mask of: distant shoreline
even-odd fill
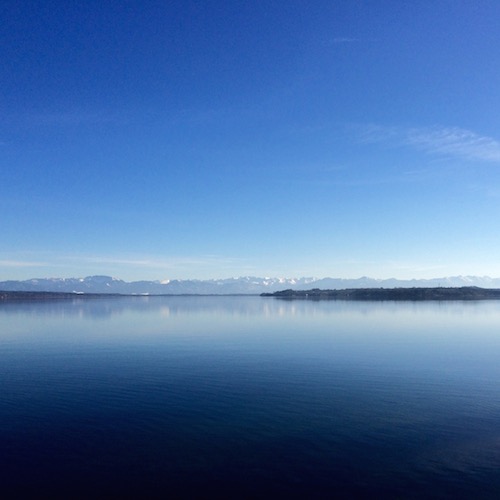
[[[290,300],[295,299],[320,300],[347,300],[370,301],[423,301],[456,300],[500,300],[500,289],[488,289],[476,287],[417,287],[415,288],[368,288],[333,290],[323,290],[319,289],[305,290],[294,290],[290,289],[271,293],[264,293],[260,295],[263,297],[271,297]]]
[[[64,300],[87,299],[125,298],[172,297],[207,297],[240,296],[259,296],[259,294],[154,294],[146,293],[142,294],[98,293],[66,292],[27,291],[4,291],[0,290],[0,303],[4,302],[27,301],[42,301]]]
[[[0,302],[36,301],[40,302],[58,300],[123,298],[167,297],[202,297],[253,296],[268,297],[289,300],[299,299],[304,300],[344,300],[367,301],[429,301],[452,300],[500,300],[500,289],[489,289],[477,287],[423,287],[405,288],[371,288],[295,290],[289,289],[275,292],[256,294],[135,294],[103,293],[59,292],[35,291],[0,291]]]
[[[34,301],[63,300],[83,298],[102,298],[119,297],[124,296],[119,294],[80,293],[60,292],[29,291],[0,291],[0,302],[5,301]]]

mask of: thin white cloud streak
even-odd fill
[[[21,261],[23,260],[0,260],[0,267],[15,268],[36,267],[40,267],[48,265],[46,262],[23,261]]]
[[[331,40],[331,42],[335,44],[340,43],[351,43],[360,41],[359,39],[351,37],[336,37]]]
[[[61,259],[66,263],[65,267],[75,269],[75,272],[91,274],[100,274],[100,272],[133,279],[162,279],[166,276],[170,279],[204,279],[219,278],[224,275],[229,276],[236,276],[250,274],[254,271],[253,267],[246,258],[239,258],[213,255],[160,257],[156,256],[115,256],[111,255],[99,256],[83,256],[69,255]]]
[[[480,160],[494,162],[500,162],[500,142],[490,137],[481,136],[471,131],[458,128],[459,127],[443,128],[435,128],[428,129],[410,129],[407,135],[407,143],[418,148],[433,153],[457,156],[472,160]]]
[[[108,256],[103,256],[81,257],[71,256],[65,258],[68,260],[74,260],[88,264],[105,265],[111,264],[116,265],[153,268],[172,269],[189,266],[214,266],[233,265],[238,262],[242,262],[242,259],[238,259],[226,257],[212,256],[190,257],[173,257],[165,259],[147,258],[139,259]]]
[[[350,37],[346,36],[344,37],[335,37],[326,41],[325,44],[328,45],[346,44],[359,43],[365,43],[378,41],[376,39],[366,38],[362,38]]]
[[[132,280],[145,279],[162,279],[166,276],[170,279],[206,279],[219,278],[224,275],[229,276],[253,275],[255,270],[247,259],[213,255],[160,257],[156,256],[91,255],[65,254],[43,252],[45,262],[36,262],[32,259],[25,260],[6,257],[0,260],[0,281],[6,279],[20,279],[21,275],[25,279],[33,278],[31,269],[37,269],[37,273],[47,276],[84,276],[100,274],[112,275],[124,279]]]
[[[77,265],[84,266],[93,265],[97,266],[102,265],[113,265],[149,268],[162,268],[166,269],[187,266],[232,266],[236,264],[245,264],[246,259],[241,257],[237,257],[214,255],[205,255],[193,256],[187,255],[175,256],[167,256],[163,257],[159,256],[143,255],[132,256],[107,254],[103,255],[61,254],[57,252],[43,251],[38,252],[32,251],[26,251],[25,254],[42,254],[44,260],[35,260],[27,256],[27,259],[12,256],[7,253],[0,258],[0,266],[7,267],[27,267],[48,266],[65,267]]]
[[[105,110],[87,111],[71,111],[39,113],[30,113],[18,115],[4,115],[1,121],[7,121],[11,124],[23,127],[44,127],[61,126],[65,127],[70,126],[85,126],[103,124],[108,124],[121,125],[129,123],[130,120],[125,112],[114,112]]]
[[[375,125],[371,125],[363,128],[361,135],[363,142],[384,143],[396,146],[409,146],[430,154],[460,158],[466,160],[500,163],[500,141],[488,136],[482,136],[472,131],[456,127],[430,127],[402,129],[395,127],[387,127]]]

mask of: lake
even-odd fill
[[[500,301],[462,302],[398,302],[294,301],[257,297],[125,297],[0,304],[0,492],[3,497],[72,497],[76,496],[261,498],[265,497],[350,498],[500,498]]]

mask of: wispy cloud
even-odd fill
[[[219,278],[223,275],[232,276],[243,274],[252,274],[254,270],[250,261],[246,258],[218,255],[176,256],[109,254],[102,255],[62,254],[55,252],[39,252],[43,255],[43,260],[38,261],[28,256],[31,252],[27,252],[22,256],[0,255],[0,281],[4,279],[32,279],[35,268],[37,274],[56,277],[65,276],[81,277],[96,274],[105,274],[131,280],[144,279],[155,279],[167,277],[171,279],[198,279]]]
[[[360,41],[360,39],[351,37],[336,37],[331,40],[331,43],[335,44],[344,43],[351,43]]]
[[[0,267],[13,268],[39,267],[47,265],[47,263],[43,262],[28,261],[18,260],[0,260]]]
[[[72,126],[84,126],[102,124],[122,125],[128,123],[129,119],[125,112],[116,112],[105,110],[69,110],[65,111],[51,111],[43,113],[29,113],[12,115],[3,115],[1,121],[7,121],[11,124],[24,127],[50,127],[54,126],[57,127],[61,126],[65,127]]]
[[[490,137],[485,136],[481,136],[471,131],[458,128],[459,127],[443,128],[434,127],[429,129],[410,129],[407,134],[407,143],[428,152],[449,155],[457,156],[472,160],[479,160],[496,162],[500,162],[500,142]]]
[[[241,270],[246,272],[251,270],[251,265],[246,258],[220,255],[183,255],[178,256],[140,255],[109,255],[87,255],[83,256],[73,255],[60,256],[60,262],[65,262],[65,267],[73,269],[80,274],[110,274],[121,277],[125,276],[135,279],[154,279],[167,276],[171,279],[184,278],[201,278],[220,277],[221,273],[227,275],[235,275]]]
[[[456,127],[439,127],[439,126],[403,129],[395,127],[387,127],[376,125],[370,125],[362,129],[362,140],[369,142],[378,142],[396,146],[409,146],[430,154],[460,158],[466,160],[483,161],[500,163],[500,141],[488,136],[482,136],[472,131]]]
[[[219,267],[225,265],[232,265],[241,260],[236,258],[209,255],[197,257],[185,256],[162,258],[153,257],[135,258],[130,258],[119,256],[92,256],[82,257],[68,256],[66,260],[77,260],[83,263],[99,265],[114,265],[161,269],[175,269],[193,266],[201,266],[210,267],[215,266]]]
[[[367,38],[363,38],[344,36],[338,36],[340,37],[335,37],[327,40],[325,43],[327,45],[350,44],[354,43],[373,42],[377,40],[375,39]]]

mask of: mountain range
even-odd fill
[[[256,294],[279,291],[284,289],[307,290],[316,288],[323,289],[370,288],[427,287],[452,287],[475,286],[485,288],[500,288],[500,278],[492,278],[485,276],[461,276],[426,279],[401,280],[392,278],[388,279],[377,279],[366,277],[355,279],[329,278],[273,278],[245,277],[222,279],[198,280],[137,281],[129,282],[107,276],[91,276],[83,278],[43,278],[20,281],[13,280],[0,282],[0,291],[37,291],[79,293],[143,294],[158,294],[181,295],[185,294],[208,295],[241,294]]]

